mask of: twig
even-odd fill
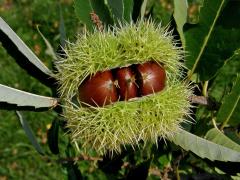
[[[203,96],[208,97],[208,91],[207,93],[208,85],[208,81],[205,81],[203,87],[203,92],[202,90]]]
[[[208,106],[209,104],[209,103],[208,99],[204,96],[193,96],[195,95],[191,96],[190,95],[189,99],[191,103],[192,103]]]
[[[190,95],[189,100],[192,104],[193,103],[206,106],[209,108],[207,109],[214,110],[218,110],[219,108],[220,103],[219,103],[215,101],[211,98],[203,96],[193,96],[195,95],[191,96]]]

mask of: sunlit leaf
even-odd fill
[[[55,85],[55,79],[51,76],[53,76],[53,74],[38,58],[26,45],[19,37],[9,26],[0,16],[0,42],[1,40],[3,46],[8,52],[8,54],[12,56],[20,66],[24,69],[31,75],[39,80],[44,84],[51,87]]]
[[[6,86],[0,84],[0,109],[5,109],[24,110],[46,110],[50,108],[54,108],[58,103],[57,99],[50,97],[48,97],[37,95],[19,90]]]
[[[207,133],[205,137],[206,139],[215,143],[226,147],[234,150],[240,152],[240,145],[239,145],[226,136],[219,130],[215,128],[211,128],[213,129],[210,129]]]
[[[170,137],[170,140],[184,149],[184,150],[189,151],[189,150],[197,155],[202,158],[206,158],[213,161],[217,160],[219,161],[223,161],[240,162],[240,153],[236,151],[231,149],[215,143],[202,138],[188,132],[184,130],[181,130],[172,137]]]
[[[143,0],[142,7],[141,5],[140,19],[143,20],[145,13],[147,5],[148,0]]]
[[[187,0],[174,0],[174,12],[173,16],[176,23],[178,32],[180,36],[183,46],[184,48],[185,46],[185,38],[183,32],[183,27],[184,25],[187,21],[188,4]]]

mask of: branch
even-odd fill
[[[189,99],[190,102],[196,104],[207,106],[207,108],[211,110],[215,110],[219,109],[220,105],[220,104],[211,98],[208,98],[204,96],[198,96],[192,95],[194,96],[190,96]]]

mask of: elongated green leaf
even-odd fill
[[[8,25],[0,16],[0,42],[1,40],[3,46],[8,52],[16,61],[16,62],[30,74],[34,77],[41,81],[43,83],[49,86],[50,86],[54,83],[52,75],[54,74],[38,59],[38,58],[26,45],[18,36]]]
[[[131,22],[132,18],[133,6],[133,2],[134,4],[133,0],[123,0],[124,8],[124,20],[128,22]]]
[[[8,105],[10,106],[9,108],[11,109],[11,105],[13,105],[12,109],[16,109],[15,110],[19,109],[23,110],[22,109],[26,108],[26,110],[34,110],[36,109],[43,110],[55,107],[56,106],[58,102],[57,99],[49,97],[41,96],[33,94],[5,86],[0,84],[0,109],[4,109],[8,107]]]
[[[213,97],[218,101],[221,101],[223,94],[224,91],[228,92],[226,93],[231,92],[225,89],[231,89],[232,87],[232,83],[236,81],[236,76],[239,71],[240,73],[240,60],[239,62],[240,56],[240,49],[237,49],[234,53],[234,55],[230,57],[220,69],[219,69],[211,87],[209,90],[209,95]]]
[[[59,127],[59,123],[58,119],[54,119],[54,121],[52,123],[51,127],[48,131],[47,135],[48,139],[48,142],[49,148],[53,154],[57,154],[59,153],[58,140]]]
[[[9,39],[8,43],[10,40],[11,42],[18,50],[19,51],[28,59],[31,64],[35,65],[35,67],[42,71],[44,73],[50,76],[52,75],[52,73],[38,58],[27,46],[18,36],[8,25],[0,16],[0,32],[1,36],[0,40],[3,41],[4,37]],[[3,43],[5,43],[4,41]]]
[[[240,100],[240,77],[239,74],[236,80],[235,85],[233,87],[231,92],[224,98],[223,103],[220,108],[217,115],[217,121],[220,122],[224,122],[224,125],[226,125],[229,121],[235,110]]]
[[[47,54],[52,57],[53,60],[56,60],[57,58],[57,57],[53,48],[51,44],[50,43],[41,32],[38,27],[37,25],[37,30],[40,35],[44,41],[47,47],[46,51],[46,55]]]
[[[90,13],[96,13],[99,17],[100,19],[105,25],[112,24],[112,20],[108,9],[104,2],[104,0],[75,0],[74,2],[75,12],[77,16],[82,23],[86,24],[88,30],[93,30],[94,26],[94,24],[92,20],[91,21],[91,17]]]
[[[94,25],[91,19],[90,13],[94,11],[93,10],[90,4],[90,1],[89,0],[85,1],[87,0],[75,0],[74,2],[74,6],[76,15],[82,23],[84,23],[89,30],[91,30],[92,29]]]
[[[240,145],[239,145],[226,136],[219,130],[215,128],[211,128],[213,129],[210,129],[207,133],[205,137],[206,139],[215,143],[226,147],[236,151],[240,152]]]
[[[142,21],[145,15],[146,8],[148,0],[143,0],[143,2],[141,6],[140,18]]]
[[[240,5],[240,1],[229,1],[224,8],[221,15],[218,19],[211,36],[208,42],[204,52],[198,64],[197,68],[195,72],[199,74],[200,81],[206,81],[212,79],[218,72],[220,68],[226,64],[226,62],[235,58],[239,57],[240,53],[239,49],[240,31],[239,25],[240,13],[239,9]]]
[[[177,26],[177,30],[180,36],[183,47],[185,47],[185,38],[183,32],[183,27],[184,25],[187,21],[188,4],[187,0],[174,0],[174,12],[173,16]]]
[[[196,69],[204,51],[206,47],[213,30],[217,20],[224,6],[226,0],[217,0],[219,1],[211,0],[205,0],[200,12],[199,24],[197,26],[193,25],[188,25],[190,26],[186,28],[185,34],[184,32],[186,42],[186,46],[185,50],[188,52],[188,56],[186,58],[186,65],[191,71],[190,76],[193,74]]]
[[[36,139],[35,135],[33,134],[32,130],[29,125],[28,123],[23,117],[21,113],[22,112],[16,111],[17,115],[22,126],[27,136],[31,143],[37,151],[39,153],[43,155],[44,155],[44,152],[40,145]]]
[[[180,130],[175,136],[170,138],[171,141],[180,146],[187,151],[191,151],[197,155],[202,158],[206,158],[210,160],[215,161],[213,160],[223,161],[240,162],[240,153],[236,151],[223,146],[207,140],[190,133],[184,130]]]
[[[116,23],[118,23],[118,21],[122,21],[124,16],[123,17],[124,13],[124,4],[123,0],[107,0],[107,2],[110,8],[111,12],[113,15],[115,22]]]

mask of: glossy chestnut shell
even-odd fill
[[[138,80],[139,84],[139,92],[141,96],[143,96],[157,92],[158,92],[164,89],[165,85],[166,78],[166,74],[164,69],[162,66],[155,62],[149,61],[151,62],[145,62],[147,63],[137,65],[137,70],[139,74]]]
[[[93,76],[92,76],[84,81],[79,87],[79,97],[80,101],[93,106],[102,106],[107,105],[118,100],[118,96],[117,92],[116,87],[114,84],[114,79],[110,70],[102,72],[98,72]]]
[[[137,86],[135,80],[135,74],[133,70],[129,67],[123,67],[125,68],[121,68],[117,69],[116,73],[116,77],[118,84],[118,92],[120,96],[120,100],[127,100],[133,98],[135,98],[137,95]]]

